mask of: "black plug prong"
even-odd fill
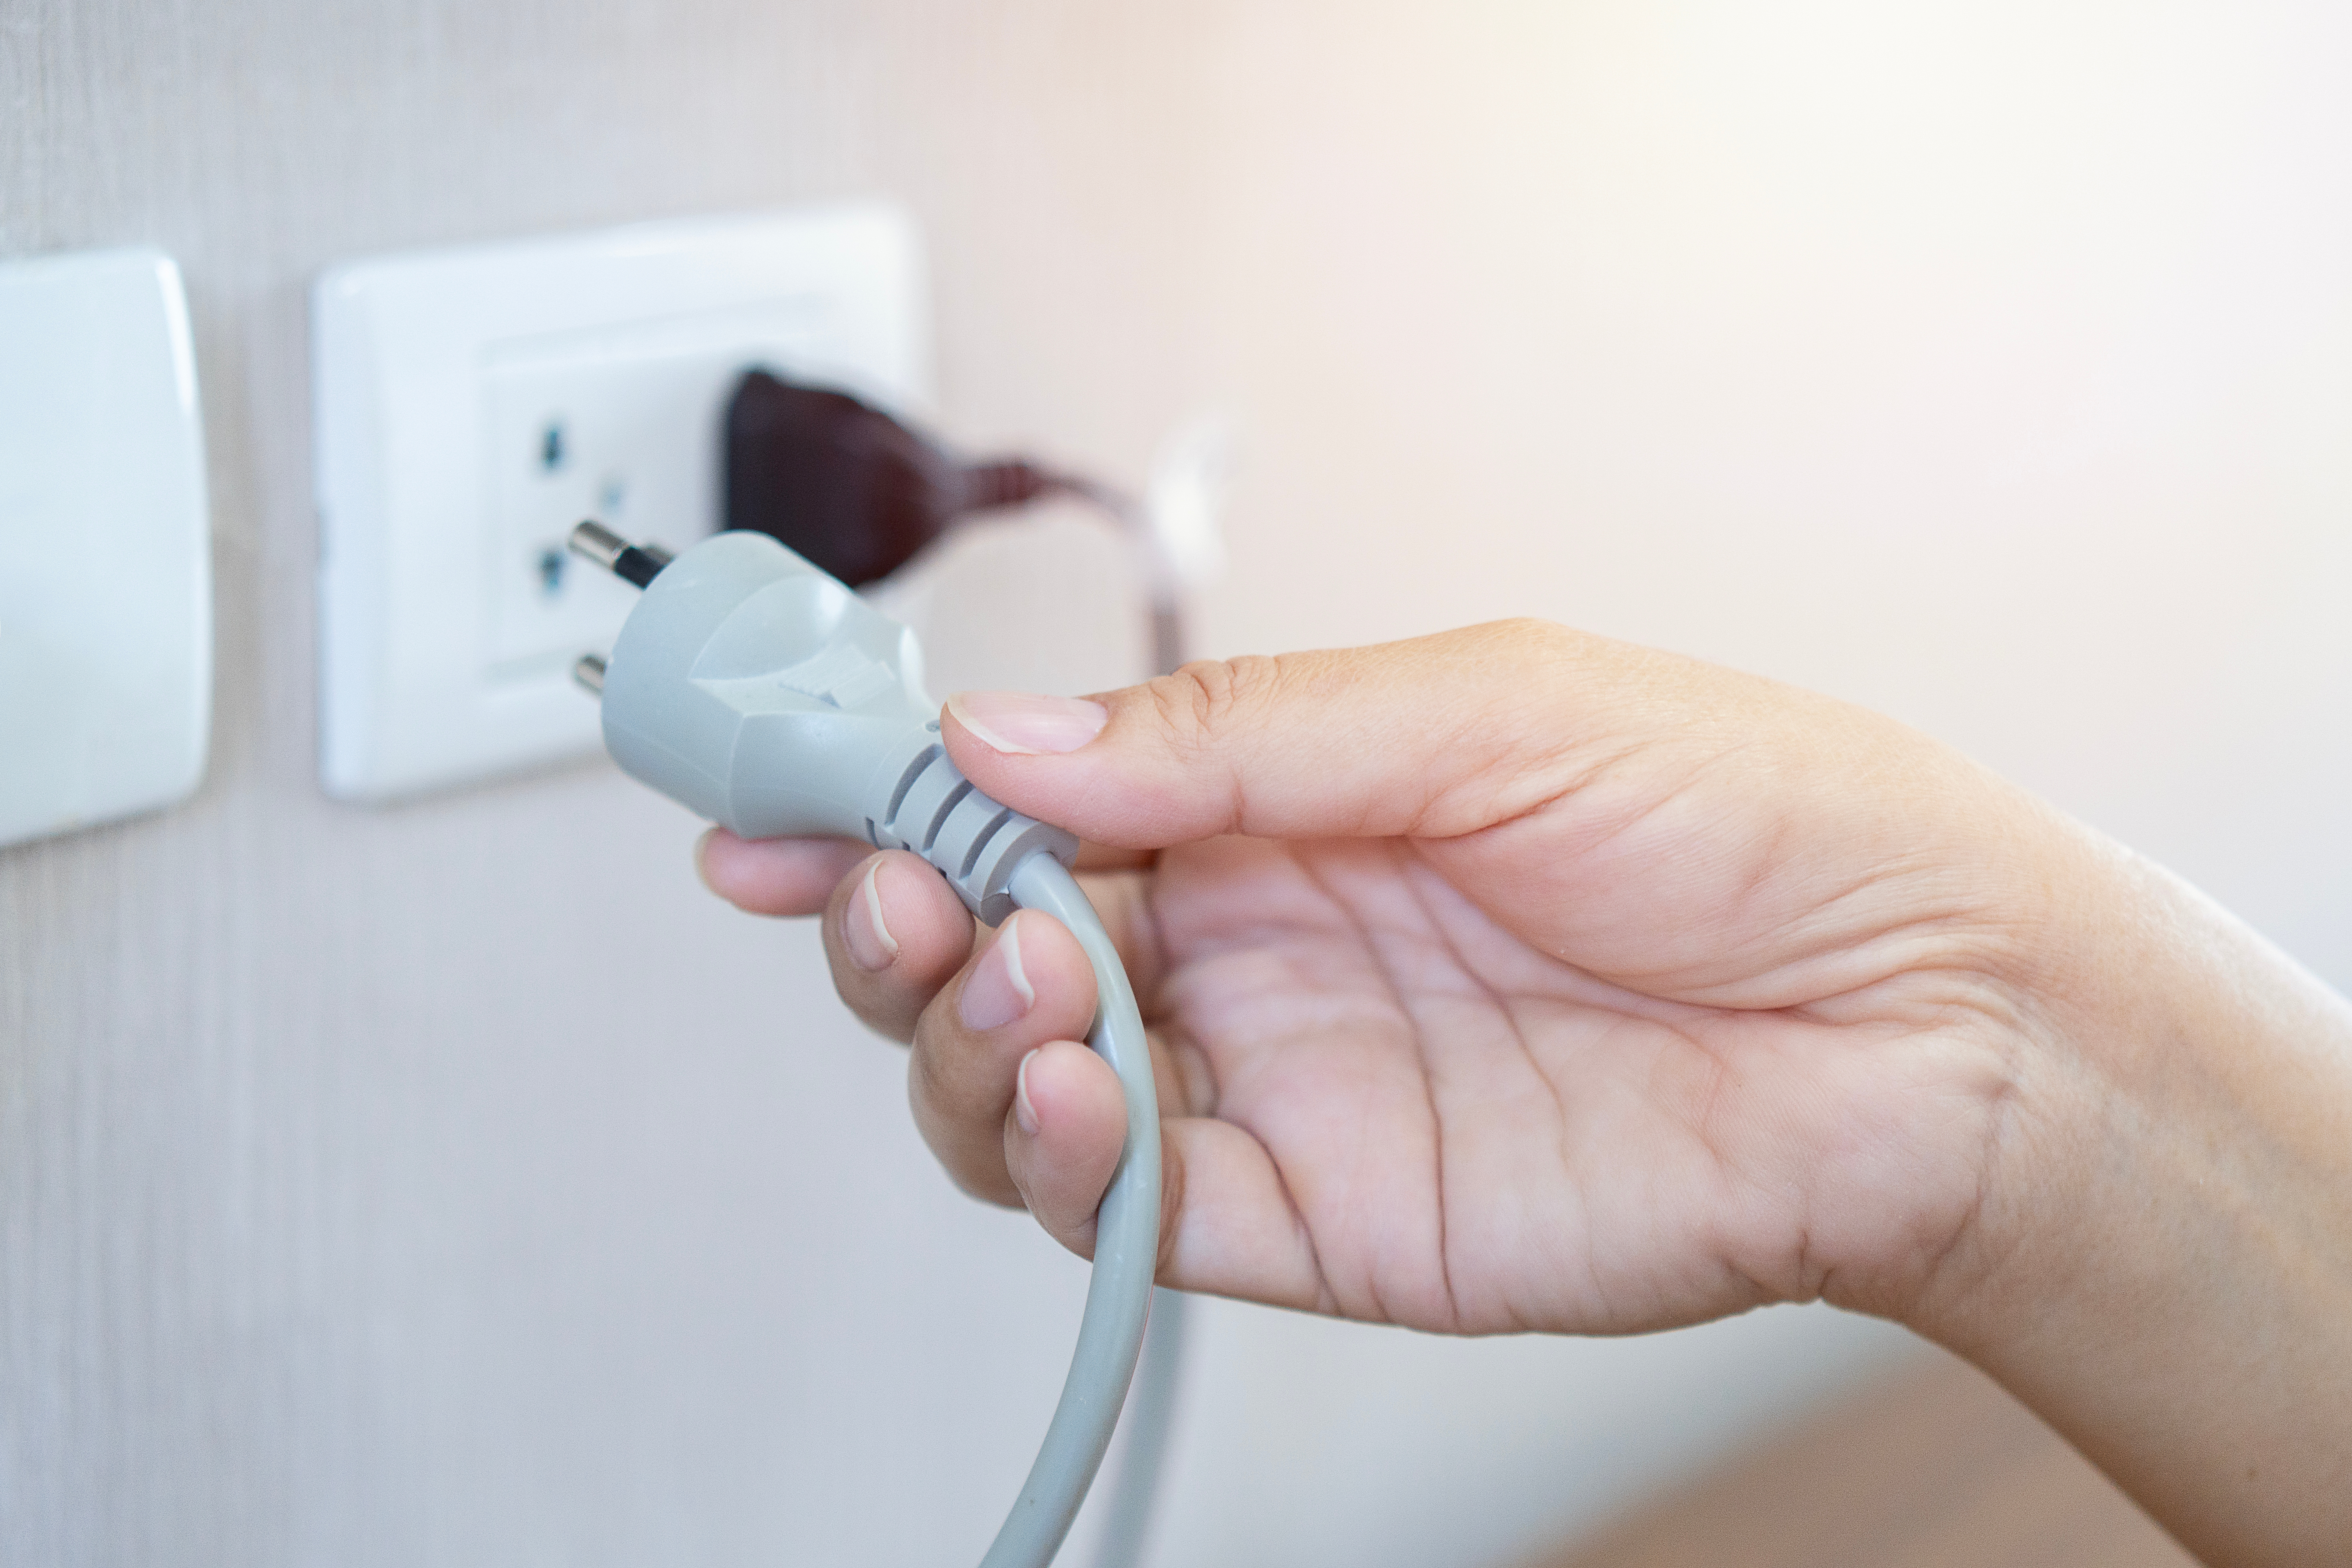
[[[640,588],[646,588],[673,557],[659,546],[634,544],[593,520],[579,522],[568,538],[568,548],[575,553]]]

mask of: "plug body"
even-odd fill
[[[603,674],[603,730],[608,751],[626,772],[745,838],[840,836],[918,853],[942,872],[982,921],[999,924],[1014,908],[1009,884],[1020,863],[1043,851],[1067,866],[1076,858],[1076,837],[996,803],[964,780],[941,746],[936,708],[923,689],[919,646],[911,633],[766,534],[728,531],[709,538],[658,569],[616,638]]]

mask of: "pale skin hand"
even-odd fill
[[[1167,1152],[1163,1284],[1438,1331],[1640,1331],[1816,1296],[1909,1322],[1979,1360],[2094,1454],[2190,1544],[2225,1562],[2326,1562],[2313,1543],[2351,1540],[2352,1372],[2352,1226],[2332,1196],[2352,1189],[2352,1031],[2340,1006],[2231,924],[2024,795],[1902,726],[1802,691],[1534,623],[1509,623],[1381,647],[1208,665],[1086,703],[978,694],[950,701],[942,731],[958,765],[984,791],[1140,864],[1087,879],[1122,950],[1155,1037]],[[705,843],[706,879],[746,910],[824,915],[836,984],[863,1019],[914,1045],[909,1084],[918,1125],[955,1179],[980,1196],[1021,1205],[1080,1253],[1123,1136],[1117,1080],[1081,1044],[1095,993],[1076,943],[1048,918],[1024,912],[982,941],[946,884],[914,857],[810,843],[746,844],[719,833]],[[2248,1371],[2222,1356],[2200,1392],[2194,1336],[2240,1332],[2269,1305],[2303,1353],[2267,1412],[2211,1432]],[[2259,1228],[2209,1212],[2215,1182],[2197,1152],[2236,1135],[2260,1145]],[[2182,1085],[2177,1052],[2223,1049],[2231,1093]],[[2138,1375],[2173,1392],[2117,1400],[2112,1382]],[[2148,1222],[2150,1198],[2177,1187],[2185,1210]],[[2143,1229],[2104,1275],[2085,1258]],[[2243,1040],[2249,984],[2271,1004]],[[2264,1068],[2280,1029],[2295,1038],[2278,1073]],[[2133,1346],[2132,1314],[2164,1342]]]

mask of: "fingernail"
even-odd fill
[[[1038,1132],[1039,1121],[1026,1087],[1027,1071],[1039,1051],[1033,1049],[1023,1058],[1017,1069],[1014,1110],[1016,1122],[1024,1133],[1034,1136]]]
[[[1017,913],[1007,920],[964,984],[958,1004],[959,1017],[968,1029],[985,1030],[1002,1026],[1024,1016],[1034,1002],[1034,993],[1022,968],[1019,940],[1021,919]]]
[[[1093,700],[1003,691],[968,691],[951,695],[946,705],[949,711],[979,739],[999,752],[1027,755],[1073,752],[1095,738],[1108,722],[1108,708]]]
[[[845,909],[843,938],[850,958],[860,969],[871,973],[887,968],[899,953],[899,945],[884,921],[877,879],[882,859],[877,856],[869,865]]]

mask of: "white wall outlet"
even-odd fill
[[[155,250],[125,249],[50,256],[0,265],[0,844],[62,832],[167,805],[197,788],[208,751],[212,650],[210,539],[203,442],[187,313],[176,265]]]
[[[910,409],[923,395],[922,279],[914,226],[896,208],[867,205],[771,216],[658,223],[575,237],[368,259],[338,267],[319,279],[313,297],[318,499],[322,530],[320,587],[322,784],[336,797],[375,803],[597,752],[598,710],[568,675],[579,654],[607,650],[635,592],[564,557],[563,538],[584,517],[678,549],[719,525],[721,412],[737,376],[755,364],[845,387],[895,409]]]

